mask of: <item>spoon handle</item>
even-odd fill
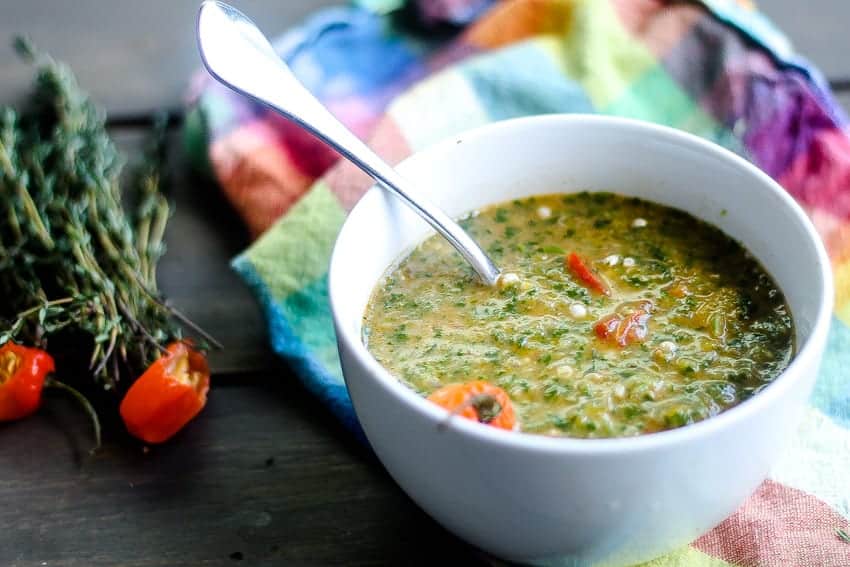
[[[496,285],[500,271],[475,241],[454,221],[440,209],[421,196],[409,182],[331,114],[329,110],[305,88],[258,30],[250,25],[250,19],[222,2],[204,2],[199,20],[199,42],[204,63],[212,75],[232,89],[268,106],[321,139],[371,177],[382,187],[392,192],[413,209],[454,246],[471,265],[483,282],[488,285]],[[208,22],[202,21],[206,9],[220,9],[226,18],[210,17]],[[204,34],[209,34],[210,41],[205,41]]]

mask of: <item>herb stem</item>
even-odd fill
[[[74,297],[66,297],[58,299],[46,301],[40,305],[35,306],[25,310],[17,314],[17,319],[24,319],[36,313],[43,308],[52,307],[67,304],[74,301]]]
[[[95,440],[95,446],[91,452],[97,451],[102,446],[101,435],[101,425],[97,413],[92,405],[86,397],[76,389],[50,376],[45,382],[44,387],[63,391],[71,395],[81,406],[92,422]]]
[[[219,349],[223,349],[223,345],[211,335],[181,312],[174,307],[169,302],[165,302],[164,305],[173,315],[185,325],[189,327],[202,336],[206,340]]]

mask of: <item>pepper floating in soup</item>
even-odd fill
[[[363,340],[376,359],[416,392],[428,396],[451,384],[485,381],[508,393],[521,431],[575,437],[622,437],[671,429],[712,417],[755,394],[785,369],[793,354],[793,324],[784,297],[770,276],[747,251],[716,228],[681,211],[642,200],[603,193],[535,196],[474,211],[461,224],[488,252],[505,273],[496,289],[479,284],[472,270],[442,237],[429,237],[379,282],[364,315]]]

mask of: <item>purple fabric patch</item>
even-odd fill
[[[792,165],[799,155],[807,151],[813,139],[823,130],[835,130],[835,125],[803,78],[794,72],[786,72],[777,80],[753,76],[749,78],[748,95],[743,119],[746,129],[743,140],[758,166],[775,178],[779,177]]]
[[[775,178],[780,177],[810,145],[811,141],[822,129],[835,129],[836,115],[824,102],[824,95],[793,68],[780,68],[769,54],[735,29],[728,27],[706,13],[689,31],[679,44],[669,51],[662,62],[663,67],[690,96],[695,99],[708,114],[741,138],[750,157],[756,165]]]

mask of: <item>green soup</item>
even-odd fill
[[[364,315],[363,340],[376,359],[416,392],[426,395],[447,384],[483,379],[502,388],[510,395],[522,431],[576,437],[624,437],[679,427],[711,417],[751,397],[783,371],[793,355],[793,323],[783,296],[775,282],[746,250],[716,228],[681,211],[642,200],[603,193],[535,196],[489,207],[469,214],[461,223],[508,275],[496,289],[479,284],[469,265],[438,235],[428,238],[379,281]]]

